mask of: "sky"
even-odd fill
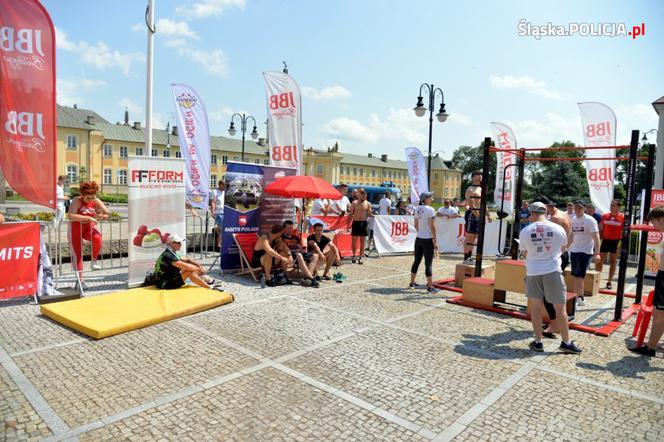
[[[388,154],[390,158],[404,159],[404,146],[428,147],[428,119],[415,117],[413,110],[423,81],[442,89],[449,118],[444,124],[434,120],[432,150],[449,159],[459,145],[477,145],[491,133],[491,120],[511,125],[520,147],[541,147],[566,139],[582,145],[582,132],[577,102],[598,101],[610,106],[618,116],[617,144],[628,144],[631,129],[648,130],[657,127],[657,116],[651,103],[664,95],[664,2],[656,0],[545,1],[293,0],[155,0],[156,33],[154,56],[154,127],[162,127],[175,121],[170,83],[186,83],[198,91],[207,106],[212,135],[226,135],[232,112],[250,113],[260,122],[266,121],[266,101],[262,71],[281,71],[283,59],[303,92],[303,139],[305,147],[323,149],[338,142],[341,153]],[[110,121],[121,121],[126,107],[132,121],[145,121],[146,57],[145,0],[42,0],[56,27],[58,103],[93,109]],[[634,38],[627,36],[519,36],[519,21],[525,26],[585,24],[623,24],[629,30],[644,23],[645,35]],[[259,135],[265,137],[265,125],[259,124]]]

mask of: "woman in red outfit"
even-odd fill
[[[80,196],[74,198],[69,208],[68,217],[70,221],[68,234],[72,252],[72,262],[75,271],[79,272],[80,280],[83,280],[82,270],[83,268],[82,245],[82,239],[91,242],[92,251],[91,255],[92,261],[92,269],[97,270],[101,268],[96,264],[96,260],[101,250],[102,242],[102,236],[100,231],[97,227],[97,223],[99,219],[108,219],[109,211],[102,201],[96,198],[98,187],[97,183],[93,181],[79,183]]]

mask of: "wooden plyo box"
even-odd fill
[[[584,296],[591,296],[599,294],[600,284],[600,273],[596,271],[592,270],[587,270],[584,280]],[[564,271],[565,282],[569,292],[574,290],[573,282],[574,278],[569,270]]]
[[[525,293],[525,285],[526,269],[524,261],[516,260],[501,260],[495,262],[495,289],[519,293]]]
[[[466,278],[463,282],[463,295],[462,297],[463,301],[475,304],[493,307],[494,299],[494,281],[491,279],[475,277],[470,278]]]
[[[475,265],[457,264],[455,270],[455,287],[463,287],[463,282],[465,279],[474,277]],[[481,271],[481,277],[490,279],[494,278],[494,264],[483,264]]]

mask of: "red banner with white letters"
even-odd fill
[[[55,35],[52,21],[43,6],[36,0],[0,0],[0,166],[8,183],[17,193],[35,203],[55,209],[56,177],[56,107],[55,66]]]
[[[31,222],[29,223],[6,223],[0,224],[0,299],[5,299],[33,295],[37,290],[37,275],[40,246],[40,230],[39,223]]]

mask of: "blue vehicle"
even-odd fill
[[[353,189],[364,188],[367,193],[367,200],[371,203],[374,213],[378,212],[380,199],[381,200],[386,192],[390,192],[391,206],[393,211],[396,206],[396,203],[402,198],[400,189],[395,187],[381,186],[348,185],[348,191],[347,196],[350,200]]]

